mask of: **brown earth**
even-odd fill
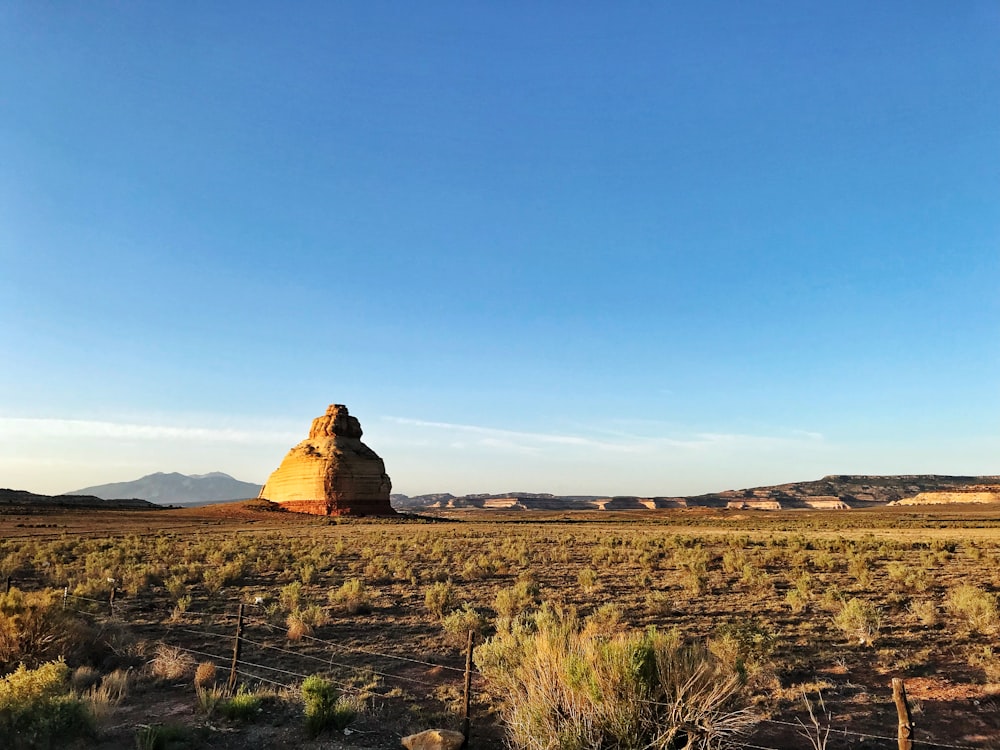
[[[1000,664],[991,653],[996,635],[972,632],[946,609],[948,593],[967,582],[995,596],[1000,590],[1000,513],[990,506],[898,507],[855,511],[732,511],[721,509],[525,513],[438,511],[439,521],[322,518],[272,511],[272,504],[254,502],[152,512],[54,512],[0,516],[0,562],[19,587],[80,586],[79,617],[122,636],[108,663],[133,663],[137,685],[106,729],[102,747],[131,747],[136,725],[172,719],[196,731],[188,747],[397,748],[399,737],[432,726],[457,727],[461,691],[462,647],[425,608],[425,595],[436,583],[452,580],[457,598],[492,619],[497,593],[528,577],[540,587],[540,598],[591,613],[609,602],[621,608],[623,628],[676,627],[694,637],[709,635],[723,625],[758,617],[776,636],[771,678],[758,692],[759,721],[747,743],[774,748],[808,746],[796,722],[808,719],[801,696],[822,697],[829,710],[830,748],[883,748],[896,731],[888,681],[901,676],[914,703],[920,740],[979,748],[1000,744]],[[247,608],[244,678],[252,688],[254,675],[293,685],[316,670],[347,684],[375,683],[353,734],[308,739],[292,701],[275,704],[252,725],[199,714],[190,677],[173,681],[156,680],[147,673],[155,644],[164,643],[211,655],[227,670],[238,604]],[[883,626],[873,647],[860,646],[832,624],[839,603],[848,597],[870,601],[882,610]],[[330,618],[301,640],[289,639],[284,593],[293,583],[301,586],[302,607],[315,604]],[[485,684],[475,678],[474,747],[497,747],[503,741]],[[327,597],[352,577],[363,580],[370,593],[369,610],[351,613]],[[124,581],[113,618],[106,611],[105,577]],[[191,600],[182,612],[167,585],[176,577]],[[704,578],[693,591],[689,565],[701,554],[705,561]],[[209,575],[239,562],[233,579],[215,588]],[[787,596],[800,585],[807,591],[800,611],[792,607]],[[585,586],[580,571],[590,568],[596,581]],[[934,617],[925,624],[917,614],[924,609]]]

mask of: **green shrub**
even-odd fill
[[[996,632],[998,628],[998,611],[996,597],[982,589],[970,584],[963,584],[951,590],[946,598],[945,605],[950,614],[962,619],[969,630],[977,633],[988,634]]]
[[[22,662],[30,666],[54,659],[65,651],[67,646],[81,645],[74,641],[74,634],[78,629],[78,624],[62,609],[60,593],[49,589],[33,592],[23,592],[15,587],[8,592],[0,594],[0,672]]]
[[[740,676],[712,655],[703,645],[686,643],[677,631],[663,632],[651,628],[642,633],[622,633],[609,637],[587,632],[573,613],[567,614],[545,605],[532,616],[519,618],[479,648],[475,660],[491,692],[497,697],[511,745],[526,750],[610,748],[635,749],[684,747],[693,749],[717,747],[727,738],[748,728],[754,721],[743,701]]]
[[[188,740],[188,731],[184,726],[175,724],[165,725],[154,724],[137,728],[135,735],[135,743],[137,750],[166,750],[174,744]]]
[[[46,663],[35,669],[28,669],[21,665],[12,673],[0,679],[0,737],[10,738],[12,748],[47,748],[60,739],[92,734],[93,730],[91,719],[82,703],[69,689],[70,670],[62,660]]]
[[[302,583],[298,581],[295,581],[283,587],[279,593],[279,599],[282,606],[289,611],[295,611],[300,607],[302,592]]]
[[[304,680],[301,687],[304,704],[306,729],[311,737],[315,737],[328,728],[343,730],[356,718],[359,709],[357,701],[341,697],[333,683],[319,675],[314,674]]]
[[[218,712],[227,719],[234,721],[252,722],[260,711],[263,700],[261,696],[248,692],[242,688],[233,697],[220,701],[216,707]]]
[[[539,592],[538,586],[533,581],[523,580],[517,582],[514,586],[498,591],[495,598],[494,607],[499,618],[507,619],[515,617],[536,603]]]
[[[758,680],[767,674],[769,669],[769,658],[774,649],[776,639],[774,633],[760,618],[754,617],[722,625],[710,639],[707,646],[713,655],[738,674],[743,681]]]
[[[450,580],[443,582],[437,582],[428,587],[425,594],[425,608],[432,614],[442,619],[446,613],[454,609],[457,605],[457,595],[455,589]]]
[[[487,623],[486,617],[473,608],[470,604],[466,603],[461,609],[456,609],[442,619],[443,628],[450,642],[457,647],[465,646],[470,630],[473,634],[474,640],[481,640]]]
[[[580,570],[577,577],[578,582],[582,590],[586,593],[591,593],[596,588],[598,580],[598,576],[596,571],[592,568],[588,567]]]
[[[351,578],[344,582],[340,588],[329,592],[328,600],[331,604],[342,606],[351,614],[363,614],[371,611],[371,604],[365,584],[361,579]]]
[[[834,618],[834,624],[850,639],[857,639],[860,645],[872,645],[877,638],[881,627],[882,616],[880,610],[870,602],[853,598],[843,604]]]

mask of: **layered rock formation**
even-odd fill
[[[348,413],[346,406],[333,403],[324,415],[313,420],[308,438],[291,449],[260,491],[259,497],[279,504],[288,510],[319,515],[395,515],[390,503],[391,483],[381,458],[360,440],[363,434],[359,421]]]
[[[922,492],[910,498],[905,498],[891,503],[892,505],[959,504],[969,504],[1000,503],[1000,485],[973,486],[959,490],[951,491]]]

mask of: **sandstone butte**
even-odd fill
[[[380,457],[360,440],[363,434],[359,421],[348,413],[346,405],[334,404],[329,406],[325,414],[313,420],[308,438],[292,448],[262,488],[259,497],[276,503],[289,511],[331,516],[396,515],[390,504],[391,483]]]

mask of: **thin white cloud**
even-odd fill
[[[88,420],[41,418],[18,418],[0,417],[0,440],[58,439],[62,438],[152,441],[179,441],[248,444],[285,444],[297,442],[301,437],[291,433],[262,430],[143,424]]]
[[[803,437],[811,441],[822,440],[822,434],[800,430],[788,431],[787,436],[754,435],[737,433],[718,433],[704,432],[681,438],[662,436],[637,436],[622,432],[605,431],[601,434],[616,436],[618,440],[598,439],[583,436],[508,430],[474,425],[430,421],[401,417],[387,416],[384,420],[403,426],[476,436],[475,444],[485,447],[512,450],[519,452],[538,452],[544,446],[564,446],[622,453],[652,453],[669,449],[694,451],[723,447],[751,447],[764,448],[782,446],[802,442]]]
[[[479,444],[496,447],[507,444],[523,450],[526,443],[537,443],[576,446],[616,451],[629,450],[628,446],[622,444],[595,440],[579,436],[506,430],[502,429],[470,425],[429,421],[400,417],[388,416],[385,420],[399,425],[441,430],[480,436]]]

